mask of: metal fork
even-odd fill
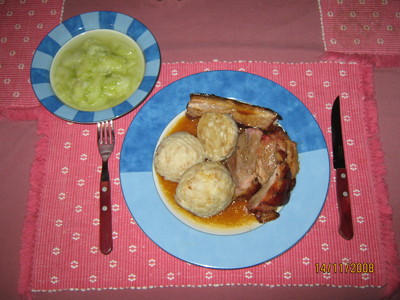
[[[104,254],[109,254],[112,250],[113,245],[112,236],[112,226],[111,203],[111,193],[108,168],[108,160],[114,148],[115,140],[113,121],[108,121],[97,123],[97,129],[98,149],[102,159],[102,167],[100,187],[100,251]]]

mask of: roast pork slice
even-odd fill
[[[276,212],[277,208],[288,203],[290,197],[290,193],[295,185],[295,177],[292,176],[289,165],[285,162],[283,162],[276,165],[276,167],[272,175],[256,194],[251,198],[247,205],[247,208],[249,212],[254,214],[257,219],[260,223],[264,223],[270,221],[279,217],[279,213]]]
[[[266,183],[273,174],[278,164],[285,162],[287,163],[290,169],[292,176],[295,177],[299,170],[297,146],[281,128],[278,126],[274,132],[262,136],[257,152],[256,171],[256,175],[259,182],[263,185]]]
[[[236,122],[246,127],[252,127],[267,131],[271,131],[275,128],[277,120],[282,118],[274,111],[270,109],[258,106],[248,104],[243,102],[208,94],[190,94],[190,100],[187,105],[186,115],[191,118],[196,118],[201,117],[204,113],[211,112],[230,114]]]
[[[238,137],[236,149],[226,162],[228,168],[231,174],[236,187],[234,196],[236,200],[246,200],[251,198],[261,187],[257,179],[255,169],[256,171],[257,149],[258,149],[260,140],[263,134],[261,130],[254,128],[247,128]]]

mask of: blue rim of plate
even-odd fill
[[[130,124],[122,146],[120,158],[120,177],[123,194],[127,205],[136,222],[149,238],[161,248],[172,255],[184,261],[204,267],[220,269],[235,269],[253,266],[270,260],[288,251],[302,239],[315,223],[324,205],[328,191],[330,169],[328,151],[324,137],[318,124],[306,106],[285,88],[270,80],[251,73],[221,70],[194,74],[176,81],[165,87],[153,96],[141,109]],[[252,104],[267,107],[277,111],[283,118],[280,122],[291,138],[297,142],[300,162],[300,171],[296,178],[297,182],[288,204],[283,207],[279,218],[248,232],[232,235],[216,235],[196,230],[180,221],[169,210],[160,198],[153,179],[152,160],[157,142],[164,129],[176,115],[185,110],[190,93],[205,93],[237,99]]]
[[[160,51],[156,39],[147,27],[139,21],[127,15],[110,11],[97,11],[81,14],[73,17],[63,22],[57,26],[46,35],[37,48],[32,59],[30,78],[33,89],[40,103],[50,112],[61,118],[72,122],[83,123],[94,123],[106,120],[114,119],[126,114],[135,108],[146,99],[153,88],[159,75],[161,62]],[[125,34],[132,38],[139,46],[144,54],[145,62],[145,72],[144,77],[138,89],[126,100],[120,104],[112,108],[93,112],[87,111],[82,111],[69,107],[57,98],[50,84],[50,69],[54,58],[59,49],[67,42],[74,37],[85,32],[97,29],[106,29],[115,30]]]

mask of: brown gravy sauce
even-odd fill
[[[166,180],[158,174],[156,173],[160,187],[168,203],[175,211],[194,222],[207,227],[228,228],[230,229],[237,228],[257,222],[254,215],[248,213],[246,207],[246,201],[234,201],[228,208],[216,215],[208,218],[199,217],[191,213],[180,206],[174,201],[174,196],[177,185],[177,183]],[[183,115],[170,130],[167,135],[180,131],[186,131],[195,136],[197,136],[197,126],[199,119],[191,119]]]

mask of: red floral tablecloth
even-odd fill
[[[320,6],[322,29],[325,50],[331,58],[363,59],[373,63],[380,67],[393,66],[400,66],[400,2],[388,0],[339,0],[335,1],[331,0],[319,0]]]
[[[62,13],[63,1],[57,1],[39,0],[27,1],[0,1],[0,87],[1,91],[0,98],[0,109],[12,107],[21,108],[36,107],[38,103],[30,84],[30,67],[33,54],[40,42],[48,32],[60,23]]]

